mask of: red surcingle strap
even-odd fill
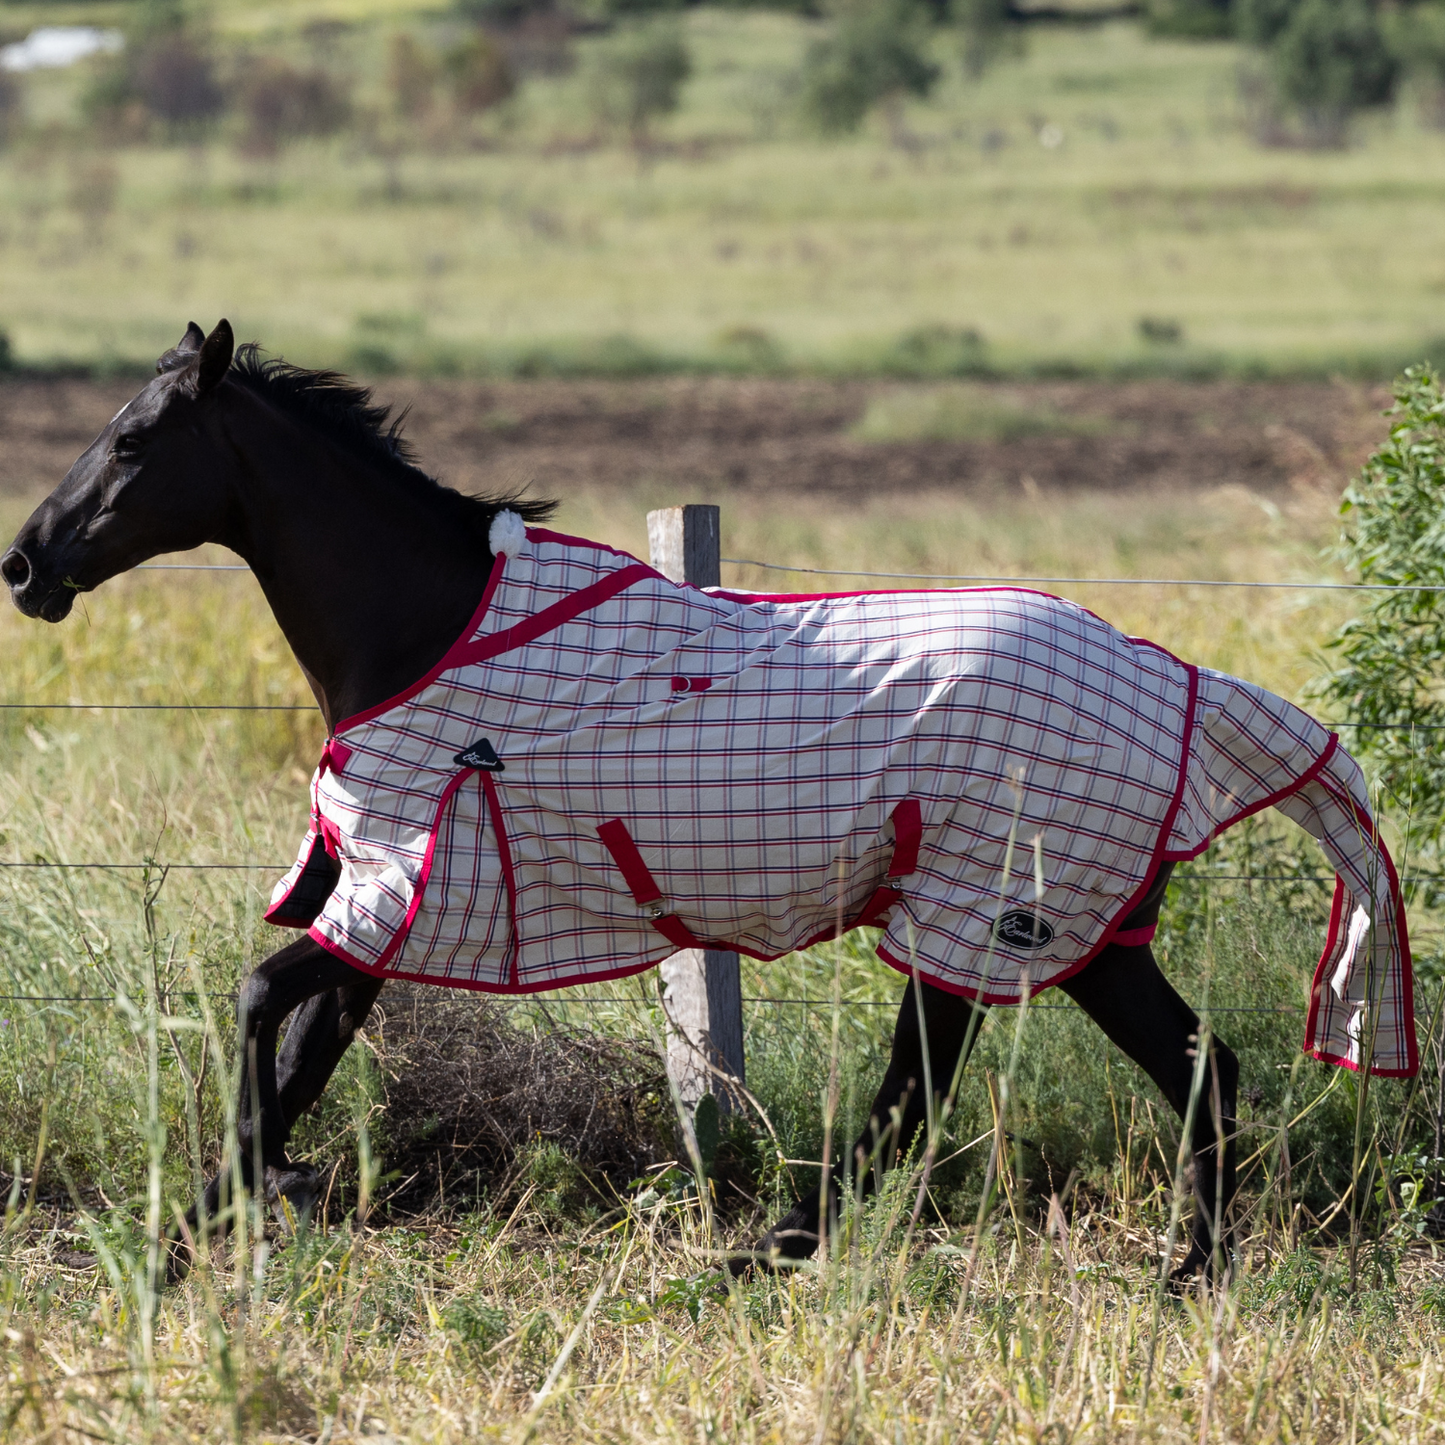
[[[651,924],[678,949],[703,947],[676,915],[665,908],[663,891],[658,885],[622,819],[614,818],[598,826],[598,836],[613,858],[637,904],[648,911]],[[917,799],[907,798],[898,804],[892,816],[895,834],[894,849],[887,877],[895,880],[916,871],[921,842],[921,808]],[[875,889],[850,927],[880,923],[902,896],[896,888],[884,886]]]

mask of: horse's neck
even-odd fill
[[[293,426],[259,432],[237,447],[242,463],[237,513],[222,540],[250,564],[323,712],[329,731],[340,721],[403,691],[441,658],[474,614],[490,571],[491,558],[483,545],[378,469]]]

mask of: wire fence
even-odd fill
[[[801,575],[893,580],[1028,585],[1193,587],[1301,591],[1445,593],[1445,584],[1376,584],[1329,581],[1248,581],[1215,579],[1030,576],[888,572],[794,566],[726,556],[720,560],[731,565]],[[260,704],[175,702],[119,703],[17,701],[0,703],[2,711],[288,713],[321,711],[315,704]],[[43,869],[96,871],[285,872],[290,865],[256,862],[68,861],[37,859],[33,860],[0,860],[0,870]],[[1333,875],[1175,874],[1176,883],[1331,883]],[[146,563],[134,571],[249,573],[247,564],[185,563]],[[44,995],[0,994],[3,1003],[115,1003],[115,995]],[[1365,723],[1342,720],[1328,725],[1368,731],[1445,732],[1445,725],[1420,725],[1412,723]],[[832,1008],[832,1000],[754,995],[741,1000],[751,1005]],[[557,1001],[569,1005],[642,1005],[646,1000],[630,996],[593,996],[571,993]],[[1240,1007],[1207,1008],[1210,1014],[1299,1014],[1304,1010],[1293,1007]],[[843,1008],[896,1008],[898,1000],[840,1000]],[[1077,1005],[1030,1003],[1031,1009],[1079,1012]],[[209,999],[236,1001],[235,991],[206,994]],[[1441,881],[1427,876],[1402,879],[1407,885]],[[176,992],[171,997],[198,997],[195,993]],[[533,994],[533,1002],[554,1002]]]

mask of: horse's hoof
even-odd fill
[[[193,1250],[191,1244],[182,1238],[168,1237],[165,1242],[165,1267],[162,1282],[162,1288],[170,1288],[181,1284],[189,1274],[194,1262]]]
[[[742,1277],[755,1270],[769,1274],[783,1272],[802,1264],[815,1253],[819,1243],[817,1234],[807,1230],[777,1228],[766,1234],[750,1252],[732,1255],[727,1260],[726,1267],[734,1277]]]
[[[265,1170],[265,1198],[283,1231],[288,1234],[293,1234],[310,1219],[321,1193],[321,1176],[313,1166],[292,1164],[282,1168],[267,1166]]]
[[[1191,1249],[1182,1263],[1168,1275],[1167,1288],[1172,1295],[1183,1296],[1200,1282],[1210,1286],[1219,1283],[1228,1283],[1232,1273],[1232,1262],[1229,1256],[1225,1257],[1222,1270],[1217,1267],[1214,1255],[1196,1247]]]

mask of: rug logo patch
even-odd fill
[[[1050,923],[1030,910],[1014,909],[1002,914],[996,922],[994,933],[999,942],[1009,947],[1033,950],[1045,947],[1053,940],[1054,933]]]
[[[455,756],[454,761],[465,767],[496,772],[504,771],[504,765],[497,755],[489,739],[483,738]]]

